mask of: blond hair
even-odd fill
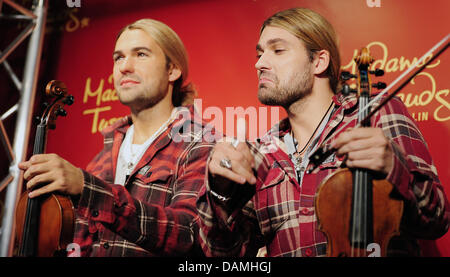
[[[192,83],[187,84],[183,86],[184,81],[187,79],[189,69],[188,68],[188,59],[187,52],[183,43],[177,34],[167,25],[159,21],[152,19],[140,19],[133,23],[126,26],[120,30],[116,38],[116,42],[121,34],[127,30],[133,30],[138,29],[145,32],[154,39],[164,52],[167,62],[167,67],[168,69],[171,63],[177,66],[181,71],[181,77],[174,82],[172,98],[172,102],[174,106],[178,106],[192,104],[195,96],[196,96],[196,91]]]
[[[338,45],[338,39],[335,31],[332,25],[321,15],[309,9],[303,8],[293,8],[276,13],[268,18],[263,24],[260,33],[262,33],[265,27],[269,26],[283,28],[300,39],[304,44],[308,52],[309,57],[312,62],[315,52],[322,50],[327,50],[330,55],[330,62],[326,72],[330,86],[334,93],[338,92],[339,82],[339,76],[341,63]]]

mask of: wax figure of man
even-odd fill
[[[114,83],[120,102],[130,108],[131,114],[119,120],[102,131],[104,138],[104,149],[88,164],[86,171],[76,167],[55,154],[36,155],[19,165],[23,170],[28,189],[34,189],[44,182],[49,184],[31,191],[30,198],[52,191],[57,191],[73,196],[76,207],[76,222],[74,242],[80,244],[82,256],[171,256],[204,255],[196,242],[198,229],[195,202],[197,194],[203,184],[207,158],[213,146],[202,139],[202,123],[191,105],[195,92],[190,84],[183,84],[187,77],[188,71],[187,53],[182,42],[176,33],[166,25],[156,20],[142,19],[123,28],[118,35],[113,56],[114,64],[113,69]]]
[[[371,128],[350,128],[356,125],[358,108],[356,94],[345,96],[337,90],[340,65],[340,60],[335,31],[328,21],[318,14],[308,9],[297,8],[279,12],[266,20],[262,27],[257,48],[258,98],[263,104],[281,106],[287,111],[288,117],[272,128],[259,142],[249,143],[220,142],[216,145],[208,162],[208,174],[197,204],[201,220],[200,234],[203,251],[209,256],[235,256],[254,255],[266,246],[267,256],[326,256],[327,237],[319,230],[314,201],[319,184],[328,176],[342,166],[369,169],[394,184],[394,193],[403,200],[404,209],[400,235],[392,239],[388,249],[388,255],[418,255],[417,238],[433,239],[443,235],[448,229],[450,212],[447,200],[423,137],[402,102],[397,98],[391,101],[371,118]],[[325,138],[334,135],[339,127],[351,121],[346,130],[342,132],[326,143],[337,151],[320,165],[317,170],[307,173],[312,166],[309,156]]]

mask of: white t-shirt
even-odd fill
[[[128,176],[132,173],[135,167],[142,157],[148,148],[157,137],[160,134],[165,131],[168,125],[172,118],[170,117],[155,133],[142,144],[133,144],[132,141],[134,133],[134,125],[132,124],[128,129],[125,136],[124,140],[121,145],[120,149],[117,163],[115,179],[114,184],[119,184],[124,185]]]

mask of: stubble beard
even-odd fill
[[[312,90],[313,82],[313,76],[311,75],[311,71],[309,67],[306,67],[306,70],[302,72],[297,72],[290,78],[285,82],[280,84],[277,78],[274,78],[275,87],[268,86],[265,84],[261,84],[258,89],[258,98],[261,103],[266,105],[273,106],[279,106],[287,108],[294,103],[302,99],[311,94]]]
[[[159,89],[152,92],[145,88],[141,88],[136,91],[131,91],[131,89],[123,89],[117,90],[118,97],[120,102],[124,105],[128,106],[134,112],[139,112],[139,111],[153,107],[161,101],[167,95],[167,90]],[[135,95],[133,96],[129,94]]]

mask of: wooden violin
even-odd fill
[[[348,257],[386,256],[387,249],[389,241],[394,235],[398,234],[403,211],[403,201],[393,196],[393,185],[385,180],[376,179],[370,170],[360,169],[349,169],[345,168],[337,171],[326,178],[319,187],[315,203],[320,230],[326,234],[328,241],[327,256]],[[359,56],[355,58],[358,68],[357,76],[352,75],[344,78],[357,77],[358,89],[354,92],[358,93],[358,122],[364,127],[370,127],[370,120],[365,120],[369,112],[368,106],[372,87],[383,88],[384,83],[371,84],[370,73],[382,75],[380,71],[369,71],[369,67],[373,60],[367,48],[363,48]]]
[[[62,256],[66,256],[66,247],[73,239],[74,224],[75,220],[74,209],[72,202],[70,198],[56,193],[51,193],[35,198],[28,198],[29,191],[25,191],[20,198],[18,204],[16,211],[16,231],[14,252],[15,256],[26,257],[32,257],[36,256],[41,257]],[[56,118],[59,116],[67,116],[63,106],[73,104],[73,96],[67,94],[67,89],[64,83],[60,81],[53,80],[46,85],[46,96],[54,98],[52,104],[45,104],[46,108],[39,120],[40,122],[37,127],[33,151],[33,155],[45,153],[47,134],[48,129],[56,129]]]

